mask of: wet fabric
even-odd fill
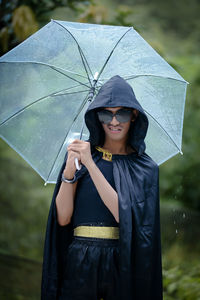
[[[119,288],[120,290],[119,277],[119,241],[117,240],[95,238],[79,237],[73,237],[73,239],[67,250],[66,259],[64,263],[65,267],[64,275],[58,299],[63,300],[119,300],[120,295]]]
[[[86,172],[84,176],[79,180],[77,187],[76,194],[74,202],[74,210],[71,221],[74,227],[81,223],[88,222],[104,222],[110,225],[118,225],[114,217],[102,200],[88,172]],[[102,159],[97,162],[98,167],[103,174],[106,179],[115,190],[115,185],[113,175],[113,166],[112,162]]]
[[[114,107],[123,106],[137,109],[139,113],[136,120],[131,125],[129,135],[129,144],[137,151],[127,155],[112,155],[113,169],[113,175],[116,191],[118,195],[119,213],[119,258],[120,300],[162,300],[163,296],[160,224],[159,172],[159,168],[155,161],[145,152],[145,143],[144,141],[148,127],[148,120],[143,109],[137,100],[131,87],[124,79],[119,76],[114,76],[103,85],[98,94],[89,107],[85,115],[86,124],[90,132],[89,143],[90,141],[92,158],[97,165],[103,154],[95,149],[95,146],[103,147],[104,136],[104,132],[101,125],[96,116],[95,110],[101,107]],[[58,226],[55,200],[61,184],[61,176],[66,164],[67,152],[62,166],[58,176],[49,213],[47,225],[44,251],[42,285],[42,300],[56,300],[60,288],[64,270],[63,268],[66,257],[67,249],[72,240],[72,226],[71,222],[65,226]],[[75,173],[77,180],[85,176],[88,169],[84,166]]]

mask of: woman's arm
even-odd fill
[[[74,184],[70,183],[62,182],[58,193],[56,198],[57,218],[59,225],[63,226],[69,224],[71,220],[71,217],[73,213],[74,207],[74,199],[77,185],[78,181],[77,180]],[[66,176],[66,178],[70,178],[68,177]]]
[[[91,155],[90,144],[91,143],[79,140],[74,140],[68,147],[69,150],[76,151],[80,156],[81,163],[83,163],[88,170],[89,173],[103,202],[106,205],[113,215],[117,222],[119,222],[118,201],[118,196],[116,192],[106,179],[93,160]]]
[[[57,195],[56,200],[57,218],[59,225],[63,226],[68,224],[70,223],[74,208],[74,200],[78,181],[74,182],[76,183],[72,183],[62,182],[60,186],[59,191]],[[65,178],[69,179],[73,178],[75,173],[76,169],[74,162],[75,157],[76,157],[80,160],[80,155],[76,152],[69,150],[66,165],[64,170],[64,174]]]
[[[94,161],[88,161],[90,162],[86,164],[86,166],[93,181],[99,194],[105,205],[106,205],[113,215],[116,221],[119,223],[119,216],[118,201],[118,197],[117,193],[109,183],[96,165]]]

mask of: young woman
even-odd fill
[[[161,260],[158,171],[158,166],[145,152],[145,145],[144,140],[148,126],[148,120],[131,87],[126,81],[119,76],[114,76],[103,85],[95,99],[90,105],[85,115],[85,121],[90,133],[89,141],[74,140],[67,148],[67,156],[60,171],[54,193],[48,221],[45,245],[43,269],[42,294],[43,299],[76,300],[101,300],[115,299],[124,300],[162,300],[162,271]],[[76,156],[82,165],[82,169],[77,171],[74,162]]]

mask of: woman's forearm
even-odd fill
[[[111,212],[115,218],[116,221],[119,222],[119,217],[118,200],[118,196],[116,192],[106,179],[102,173],[96,165],[94,161],[90,161],[86,166],[91,177],[102,200]]]
[[[57,217],[58,223],[62,226],[66,225],[70,223],[71,217],[73,213],[74,207],[74,198],[76,190],[77,182],[77,180],[74,184],[70,183],[62,182],[58,193],[56,199]]]

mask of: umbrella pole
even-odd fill
[[[87,101],[88,101],[88,106],[89,106],[91,101],[93,100],[95,91],[95,87],[97,82],[98,74],[100,73],[96,72],[94,76],[93,84],[90,90],[90,93],[89,93]],[[79,166],[78,159],[79,158],[75,158],[75,163],[77,170],[80,170],[82,166],[81,163]],[[82,137],[83,131],[85,123],[84,118],[82,124],[82,125],[79,138],[81,141]]]

